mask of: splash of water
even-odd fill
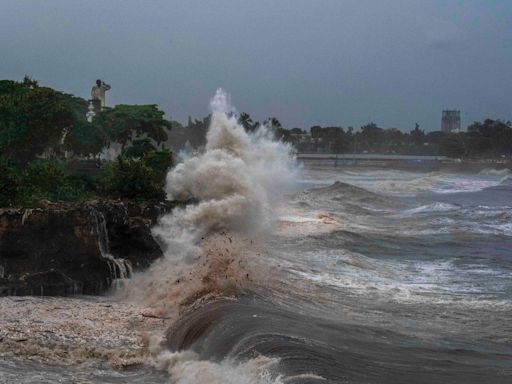
[[[167,191],[169,199],[182,200],[193,198],[200,200],[198,204],[177,211],[163,218],[154,230],[154,234],[166,245],[166,256],[173,258],[187,257],[194,254],[194,248],[199,238],[211,232],[223,230],[242,230],[254,232],[267,228],[273,221],[283,193],[287,191],[294,177],[294,163],[290,147],[273,139],[272,133],[268,127],[262,126],[256,133],[248,134],[237,121],[234,108],[229,104],[229,96],[219,88],[211,102],[212,116],[204,152],[186,157],[183,162],[169,173],[167,179]]]
[[[221,383],[226,384],[283,384],[282,377],[271,373],[278,365],[278,360],[268,358],[261,356],[242,363],[238,363],[228,360],[220,362],[201,361],[195,353],[190,351],[182,352],[164,352],[157,357],[156,364],[158,368],[169,372],[177,384]]]
[[[180,200],[196,199],[199,203],[178,209],[161,218],[153,233],[163,246],[165,257],[148,271],[134,280],[129,294],[139,300],[143,300],[160,314],[166,316],[210,293],[219,293],[229,286],[239,286],[242,276],[251,281],[241,259],[248,248],[255,247],[252,240],[248,241],[248,237],[255,238],[269,229],[278,217],[279,208],[285,194],[293,184],[296,176],[296,169],[291,147],[274,139],[271,128],[263,126],[254,133],[247,133],[238,122],[228,95],[219,88],[211,102],[212,115],[205,148],[201,153],[190,153],[167,176],[167,192],[169,199]]]
[[[198,203],[174,211],[160,219],[159,223],[153,230],[154,235],[163,244],[165,257],[155,264],[144,274],[135,278],[131,285],[131,296],[144,301],[153,315],[176,319],[180,311],[187,310],[200,300],[209,297],[228,296],[239,289],[243,281],[247,284],[255,279],[255,271],[244,269],[246,255],[255,256],[253,240],[270,228],[278,216],[279,208],[285,194],[295,181],[295,160],[290,146],[275,140],[271,129],[264,126],[253,133],[247,133],[237,120],[235,112],[229,101],[229,95],[219,88],[211,102],[212,115],[205,148],[201,153],[187,153],[182,162],[168,173],[166,190],[169,199],[180,200],[196,199]],[[179,383],[204,382],[207,376],[211,382],[276,383],[280,380],[267,375],[267,362],[263,357],[239,364],[231,362],[216,363],[198,360],[192,352],[168,352],[159,348],[156,355],[159,367],[170,372]]]

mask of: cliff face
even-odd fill
[[[98,294],[108,289],[112,284],[130,276],[134,271],[146,269],[153,261],[162,256],[160,247],[151,235],[151,228],[159,216],[169,211],[174,207],[170,204],[145,203],[141,204],[114,201],[95,201],[79,204],[52,204],[43,209],[0,209],[0,295],[53,295]]]

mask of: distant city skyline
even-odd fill
[[[254,120],[263,121],[266,117],[275,116],[288,128],[308,128],[313,125],[353,127],[357,128],[371,121],[385,128],[393,127],[406,131],[413,130],[416,122],[427,131],[440,130],[442,109],[461,109],[461,129],[465,128],[474,121],[489,118],[512,120],[511,90],[512,34],[512,1],[422,1],[418,0],[358,1],[313,0],[249,1],[219,0],[212,2],[190,0],[145,2],[130,0],[71,2],[63,0],[5,0],[0,3],[0,32],[5,38],[0,41],[0,78],[21,80],[26,73],[45,85],[88,99],[92,85],[98,77],[112,85],[108,104],[158,104],[172,118],[185,124],[189,115],[199,118],[208,114],[209,100],[219,86],[229,91],[237,111],[250,113]]]

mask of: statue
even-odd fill
[[[98,79],[93,87],[91,91],[92,102],[95,110],[97,112],[101,111],[102,108],[106,106],[106,97],[105,92],[111,89],[111,86],[102,81],[103,80]]]

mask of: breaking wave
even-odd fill
[[[496,175],[501,176],[506,175],[511,173],[511,170],[506,168],[500,169],[494,169],[490,168],[488,169],[484,169],[479,172],[479,174],[486,175]]]
[[[512,185],[512,177],[508,174],[504,176],[500,179],[500,185]]]
[[[405,211],[404,214],[408,215],[412,215],[420,213],[444,212],[457,210],[460,209],[460,206],[453,204],[438,202],[433,203],[429,204],[410,209]]]
[[[414,195],[420,193],[427,193],[432,192],[442,194],[449,194],[465,192],[476,192],[487,188],[496,186],[501,183],[500,179],[492,178],[483,178],[465,177],[461,175],[456,175],[439,172],[433,172],[426,175],[409,180],[385,180],[376,183],[375,188],[377,190],[398,195]],[[483,174],[483,176],[487,175],[496,176],[496,174]],[[505,175],[501,181],[509,176]]]
[[[272,130],[262,125],[255,133],[248,133],[238,124],[234,108],[229,104],[229,96],[219,88],[211,102],[212,115],[205,148],[201,153],[185,155],[183,161],[170,171],[167,177],[167,192],[169,200],[198,201],[161,218],[152,232],[164,248],[164,257],[143,274],[135,277],[127,292],[130,298],[144,302],[150,315],[170,319],[171,324],[196,306],[225,297],[231,297],[251,288],[258,279],[259,272],[250,266],[251,258],[257,257],[260,236],[270,229],[279,216],[280,205],[284,195],[294,183],[296,172],[295,162],[291,147],[274,139]],[[218,363],[202,360],[190,351],[168,351],[161,344],[155,354],[155,365],[169,372],[178,383],[212,382],[235,383],[260,383],[275,382],[279,379],[267,377],[267,366],[272,363],[261,357],[240,363],[225,361]]]
[[[290,147],[273,139],[272,131],[267,126],[248,134],[237,122],[236,113],[224,91],[218,90],[211,102],[212,115],[205,148],[199,153],[185,152],[181,162],[167,176],[167,194],[170,199],[190,202],[160,219],[153,232],[164,250],[164,257],[143,274],[134,276],[127,290],[129,297],[145,304],[146,315],[164,319],[162,332],[151,337],[150,362],[159,369],[169,373],[174,383],[242,383],[255,384],[297,382],[393,382],[405,372],[415,372],[420,365],[426,381],[446,382],[452,372],[463,372],[467,382],[479,382],[486,370],[488,355],[468,366],[467,362],[473,351],[466,355],[451,347],[432,347],[420,339],[433,333],[432,342],[437,342],[435,324],[429,328],[419,323],[435,314],[450,311],[454,302],[472,295],[500,298],[499,293],[509,275],[478,261],[473,269],[460,264],[457,254],[466,253],[465,240],[481,240],[465,222],[478,214],[480,229],[488,224],[505,226],[492,229],[506,234],[508,212],[455,202],[431,201],[432,194],[477,191],[496,185],[505,174],[471,177],[464,174],[431,173],[420,177],[418,173],[398,175],[392,180],[372,175],[370,182],[362,174],[359,186],[341,182],[325,185],[341,177],[326,171],[320,187],[296,193],[297,169]],[[455,309],[449,316],[447,331],[460,329]],[[488,285],[481,277],[492,275],[498,283]],[[447,249],[458,251],[447,259],[440,257]],[[400,196],[422,195],[415,203]],[[491,329],[481,339],[490,340],[494,336]],[[439,236],[422,231],[439,231],[448,236]],[[398,363],[402,367],[395,372],[389,370]],[[489,377],[496,378],[498,373],[492,371]],[[411,324],[409,314],[419,325]],[[482,286],[478,289],[473,287],[474,281]]]
[[[205,360],[200,360],[196,352],[188,351],[182,351],[176,352],[164,351],[157,358],[156,365],[160,370],[167,371],[172,377],[175,384],[210,383],[237,384],[279,384],[283,383],[280,376],[271,373],[271,370],[278,365],[278,360],[262,356],[243,362],[239,363],[229,360],[225,360],[220,362],[216,362]]]

